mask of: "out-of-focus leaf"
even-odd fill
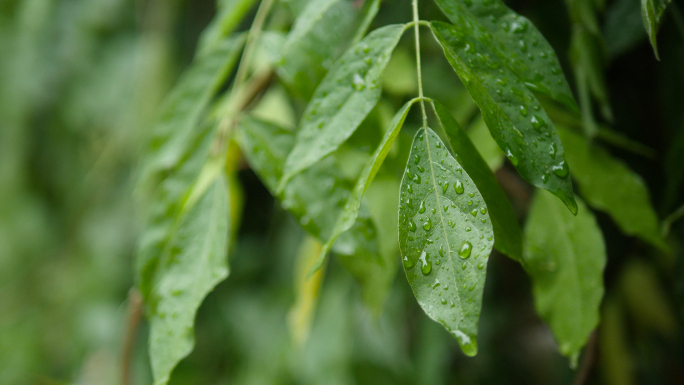
[[[284,161],[295,140],[294,134],[280,127],[249,117],[242,117],[237,137],[241,148],[250,165],[274,196],[278,198],[283,208],[289,211],[309,234],[321,240],[329,239],[336,223],[352,192],[353,184],[345,179],[338,167],[334,156],[327,156],[312,167],[294,176],[281,193],[275,192],[282,174]],[[383,266],[377,243],[375,226],[366,207],[362,205],[357,218],[352,227],[340,235],[332,250],[362,283],[371,279],[374,266]]]
[[[363,7],[359,11],[359,15],[356,27],[356,33],[352,40],[352,44],[355,44],[363,38],[366,34],[379,10],[380,0],[364,0]]]
[[[538,190],[531,207],[525,228],[524,267],[532,279],[534,297],[536,310],[549,325],[559,345],[561,353],[576,363],[580,350],[599,321],[599,307],[604,293],[603,282],[603,272],[606,261],[606,252],[602,234],[591,211],[578,198],[579,210],[577,216],[570,215],[550,194]]]
[[[536,98],[526,85],[526,80],[521,78],[504,64],[512,61],[508,59],[499,59],[492,49],[491,37],[479,36],[469,29],[465,22],[454,26],[439,22],[431,22],[431,26],[433,33],[441,45],[448,60],[461,79],[480,109],[483,117],[494,139],[523,177],[537,187],[549,190],[561,199],[574,214],[577,210],[569,176],[569,170],[563,155],[563,148],[550,120]]]
[[[258,104],[251,112],[251,115],[265,121],[271,122],[279,126],[290,129],[294,129],[296,122],[295,113],[286,93],[282,87],[271,87],[260,100]]]
[[[467,135],[492,172],[494,172],[501,168],[503,164],[505,156],[492,137],[482,117],[480,116],[472,123],[467,131]]]
[[[155,384],[166,384],[173,369],[179,361],[190,353],[194,345],[194,320],[197,310],[204,298],[217,284],[228,276],[227,258],[229,227],[229,204],[228,189],[224,177],[218,177],[210,186],[194,206],[180,219],[172,237],[166,245],[154,275],[150,298],[150,352]]]
[[[639,0],[619,0],[612,3],[606,11],[605,24],[603,33],[607,52],[610,58],[614,58],[632,49],[646,37],[640,13],[640,7]]]
[[[461,33],[471,36],[474,40],[480,42],[477,46],[468,41],[464,40],[462,44],[467,45],[476,53],[490,55],[486,60],[490,66],[505,66],[521,80],[521,85],[546,95],[574,110],[578,109],[554,51],[544,37],[528,19],[512,11],[500,0],[435,0],[435,2],[454,25],[461,29]],[[486,46],[487,50],[482,50],[480,46]]]
[[[620,278],[620,287],[627,309],[640,326],[655,331],[665,338],[671,339],[675,338],[679,331],[678,321],[668,300],[657,273],[652,266],[638,260],[632,260],[625,266]]]
[[[349,32],[355,21],[355,14],[353,4],[346,0],[311,0],[296,20],[287,38],[278,67],[278,73],[280,78],[287,87],[297,93],[299,97],[308,100],[327,71],[333,64],[333,60],[339,55],[339,51],[343,42],[351,36]]]
[[[205,29],[199,39],[198,46],[198,51],[200,56],[211,50],[214,46],[233,32],[245,15],[252,7],[256,0],[219,0],[217,3],[217,14],[209,25]]]
[[[388,93],[399,96],[414,94],[417,89],[417,83],[415,75],[416,71],[415,66],[415,59],[409,51],[400,47],[393,54],[383,75],[383,90]]]
[[[571,168],[573,177],[578,184],[581,193],[587,203],[596,209],[608,212],[625,234],[638,237],[666,252],[669,248],[662,238],[657,216],[650,202],[648,191],[642,178],[617,159],[613,158],[609,153],[597,145],[590,145],[585,138],[566,129],[559,129],[558,131],[566,150],[566,158]]]
[[[429,317],[443,325],[458,341],[464,353],[471,356],[477,354],[477,331],[488,258],[494,243],[492,226],[485,202],[475,184],[432,129],[425,127],[416,134],[401,185],[399,219],[399,240],[404,269],[409,283],[418,302]]]
[[[323,246],[317,263],[314,265],[314,269],[319,269],[324,260],[326,255],[339,236],[353,225],[356,220],[360,208],[363,195],[380,168],[402,126],[410,108],[418,99],[413,99],[405,104],[396,114],[379,145],[361,172],[354,188],[334,226],[331,237],[326,242]]]
[[[174,167],[182,156],[194,128],[199,122],[202,113],[235,64],[244,40],[244,35],[225,39],[203,55],[198,57],[184,74],[164,103],[159,121],[152,130],[152,135],[146,158],[142,163],[141,178],[144,183],[156,172]]]
[[[338,148],[340,144],[350,137],[369,112],[373,109],[381,94],[380,80],[384,69],[394,48],[405,29],[405,25],[389,25],[374,31],[346,52],[327,74],[317,89],[302,118],[294,147],[287,158],[279,191],[283,190],[284,186],[294,175],[311,166]]]
[[[641,0],[641,12],[644,25],[647,32],[656,57],[659,60],[657,44],[657,33],[661,22],[662,16],[667,6],[670,4],[671,0]]]
[[[635,384],[634,371],[630,349],[627,339],[627,335],[626,326],[624,320],[624,314],[618,301],[613,298],[608,298],[604,306],[600,329],[599,347],[600,353],[600,365],[603,379],[607,385],[631,385]]]
[[[322,270],[318,271],[310,277],[307,274],[315,263],[320,253],[321,245],[314,237],[306,237],[301,245],[295,263],[294,290],[296,294],[296,301],[289,313],[288,318],[289,327],[291,336],[296,345],[301,346],[305,343],[311,330],[311,326],[314,318],[316,306],[323,274]]]
[[[435,113],[446,134],[455,155],[467,173],[472,179],[483,198],[489,211],[494,234],[494,247],[502,253],[519,262],[522,260],[522,231],[509,200],[498,184],[493,174],[465,132],[445,107],[436,101],[431,101]]]

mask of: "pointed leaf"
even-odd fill
[[[461,164],[476,185],[486,204],[491,218],[495,241],[493,246],[501,252],[520,262],[522,258],[522,231],[509,200],[501,189],[493,174],[474,146],[465,132],[444,106],[435,101],[431,101],[434,110],[449,140],[454,153]]]
[[[670,4],[671,0],[641,0],[642,5],[641,10],[643,22],[648,35],[656,57],[660,61],[657,46],[657,34],[663,14],[667,6]]]
[[[494,242],[492,226],[484,200],[474,183],[435,133],[429,127],[418,131],[414,140],[400,189],[399,238],[404,268],[409,283],[418,302],[429,317],[443,325],[458,341],[463,351],[468,355],[475,355],[477,351],[477,329],[485,280],[487,262]]]
[[[544,37],[528,19],[512,11],[500,0],[435,0],[435,2],[454,25],[467,29],[466,33],[483,44],[494,61],[498,62],[505,66],[521,80],[526,87],[549,96],[573,110],[579,111],[555,53]]]
[[[638,237],[665,251],[669,249],[661,235],[657,216],[650,202],[648,190],[642,178],[620,161],[614,158],[605,150],[597,145],[590,146],[586,139],[581,136],[566,129],[559,129],[558,132],[565,147],[567,160],[571,168],[574,179],[578,184],[582,196],[593,208],[609,213],[624,233]]]
[[[234,31],[245,15],[252,7],[256,0],[219,0],[217,3],[217,13],[210,24],[204,30],[199,39],[197,52],[201,55],[212,49],[215,44],[219,43]]]
[[[375,152],[368,161],[361,173],[354,188],[334,226],[331,237],[326,242],[323,246],[317,262],[314,266],[315,271],[322,265],[326,255],[339,236],[353,225],[358,215],[363,195],[380,168],[402,126],[410,108],[418,99],[413,99],[405,104],[396,114]]]
[[[336,149],[349,138],[380,98],[381,88],[379,83],[384,69],[394,48],[405,29],[405,25],[389,25],[373,31],[356,45],[350,48],[330,70],[317,89],[302,118],[295,145],[285,163],[283,179],[279,191],[283,189],[285,183],[296,174],[311,166]]]
[[[241,48],[244,41],[244,35],[226,39],[212,47],[209,51],[202,55],[198,56],[181,78],[164,103],[160,120],[152,130],[152,136],[147,157],[143,162],[142,171],[142,180],[146,181],[153,173],[175,166],[183,154],[192,131],[199,122],[202,113],[206,108],[214,95],[236,63]]]
[[[150,307],[150,353],[155,385],[166,384],[173,369],[179,361],[190,353],[194,345],[194,320],[197,310],[204,298],[214,287],[228,275],[227,257],[229,226],[228,193],[225,179],[219,176],[193,208],[191,208],[180,222],[174,235],[166,246],[162,258],[153,279]]]
[[[577,216],[572,215],[556,200],[549,194],[543,191],[538,191],[532,204],[525,228],[525,242],[524,267],[532,279],[534,297],[536,310],[549,325],[560,347],[560,352],[576,363],[580,350],[599,321],[599,307],[604,293],[603,282],[603,272],[606,262],[606,252],[602,233],[591,211],[578,198],[579,210]]]
[[[524,178],[537,187],[549,190],[560,198],[572,212],[577,212],[568,168],[563,156],[563,148],[551,121],[537,99],[518,76],[502,64],[483,42],[474,37],[465,25],[453,26],[439,22],[432,22],[431,26],[433,33],[441,45],[448,60],[479,107],[492,136]]]

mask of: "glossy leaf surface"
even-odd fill
[[[445,107],[436,101],[430,102],[449,140],[452,149],[460,163],[476,185],[486,204],[491,218],[495,241],[493,246],[502,253],[517,261],[522,261],[522,232],[510,202],[496,180],[493,174],[465,132]]]
[[[524,80],[499,61],[489,47],[486,40],[478,40],[465,25],[455,26],[439,22],[432,22],[431,27],[448,60],[481,110],[484,119],[493,137],[508,158],[524,178],[537,187],[549,190],[561,199],[572,212],[577,212],[568,167],[564,159],[563,148],[551,121],[535,96],[525,85]]]
[[[659,60],[657,44],[657,34],[663,14],[667,6],[670,4],[671,0],[641,0],[641,5],[642,17],[645,28],[647,32],[656,57]]]
[[[412,148],[400,188],[399,239],[404,269],[409,283],[418,302],[429,317],[443,325],[458,341],[465,354],[475,355],[477,351],[477,331],[488,258],[494,243],[492,226],[485,202],[475,184],[432,129],[426,128],[418,131],[413,141]]]
[[[549,325],[560,348],[560,352],[576,363],[580,351],[599,321],[599,307],[604,293],[603,282],[603,272],[606,262],[606,252],[602,233],[591,211],[578,199],[579,211],[577,216],[573,216],[549,194],[543,191],[538,191],[532,204],[525,228],[525,242],[524,267],[532,279],[534,300],[537,312]]]
[[[194,319],[198,308],[206,295],[213,289],[215,285],[227,277],[228,273],[227,257],[229,228],[229,206],[228,191],[225,179],[219,176],[209,187],[205,193],[180,221],[174,234],[165,248],[153,280],[150,307],[150,352],[155,384],[166,384],[173,369],[179,361],[190,353],[194,345]]]
[[[650,202],[649,194],[643,179],[624,164],[611,156],[607,151],[597,145],[590,145],[582,136],[565,129],[560,129],[559,134],[565,146],[567,160],[571,168],[574,180],[577,182],[582,195],[589,205],[610,215],[625,234],[636,236],[663,250],[669,250],[661,236],[659,223],[657,216]]]
[[[528,19],[512,11],[500,0],[435,0],[435,2],[454,25],[464,29],[466,33],[486,46],[491,59],[508,68],[530,89],[547,95],[574,110],[578,110],[577,106],[553,49],[543,36]],[[482,54],[484,51],[476,50]]]
[[[351,135],[379,100],[381,92],[380,82],[383,70],[389,60],[391,53],[405,29],[405,25],[391,25],[375,30],[354,46],[350,48],[330,70],[317,89],[303,116],[294,146],[285,163],[282,183],[286,183],[294,175],[311,166],[336,149]]]

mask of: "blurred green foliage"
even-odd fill
[[[162,101],[201,46],[207,46],[226,29],[247,30],[256,10],[254,1],[220,1],[223,6],[239,7],[247,17],[210,25],[217,10],[213,0],[5,0],[0,3],[0,384],[124,384],[124,362],[130,362],[131,384],[152,383],[145,321],[130,339],[135,247],[141,234],[143,208],[135,204],[137,167]],[[423,313],[404,277],[397,273],[383,302],[369,307],[368,294],[336,258],[326,264],[318,293],[307,292],[297,281],[310,239],[288,213],[284,211],[243,161],[237,175],[244,191],[243,220],[230,255],[231,275],[205,299],[196,317],[196,349],[173,371],[172,384],[566,384],[586,371],[586,384],[679,384],[684,382],[684,247],[684,222],[673,217],[666,239],[673,253],[668,254],[620,231],[624,226],[599,211],[594,212],[604,237],[608,258],[604,278],[606,295],[601,310],[602,322],[577,372],[562,357],[550,331],[535,312],[531,281],[519,265],[494,251],[489,265],[478,338],[479,356],[467,358],[450,335]],[[573,129],[585,129],[604,143],[600,154],[610,153],[642,178],[658,216],[664,219],[684,203],[684,45],[678,0],[662,16],[656,61],[640,20],[638,0],[591,1],[517,0],[506,3],[533,21],[554,48],[585,113],[583,118],[548,112],[551,119]],[[438,44],[426,32],[421,39],[425,93],[443,102],[466,131],[503,187],[521,221],[527,214],[533,193],[493,143],[470,96],[447,63]],[[392,217],[378,227],[380,248],[397,272],[401,262],[396,246],[397,174],[402,172],[420,116],[413,111],[367,195],[372,218]],[[384,96],[363,124],[379,141],[394,112],[416,93],[412,38],[403,37],[384,74]],[[272,86],[254,105],[253,115],[286,127],[295,126],[313,89],[294,90],[286,83]],[[308,1],[292,0],[275,4],[268,24],[271,41],[280,42]],[[371,29],[391,23],[405,23],[411,19],[408,1],[384,0]],[[308,338],[296,337],[292,309],[312,309]],[[350,145],[341,171],[353,175],[365,159]],[[422,19],[446,20],[432,2],[420,1]],[[652,158],[633,152],[627,139],[652,149]],[[609,127],[622,141],[602,140]],[[350,144],[365,143],[352,135]]]

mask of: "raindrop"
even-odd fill
[[[431,228],[431,219],[428,217],[426,222],[422,226],[424,230],[429,231]]]
[[[531,122],[533,127],[537,132],[541,132],[543,128],[547,126],[545,121],[539,116],[535,115],[531,118]]]
[[[467,259],[470,256],[472,248],[472,244],[468,241],[464,241],[461,247],[458,252],[459,257],[463,259]]]
[[[421,202],[418,212],[422,214],[423,213],[426,211],[425,202],[426,201],[421,201]]]
[[[409,231],[414,232],[417,230],[417,225],[416,227],[415,221],[414,223],[411,219],[409,222]]]
[[[448,182],[445,182],[442,187],[443,189],[443,194],[446,194],[449,184]]]
[[[473,209],[470,213],[472,213],[470,214],[474,216],[472,217],[476,217],[478,212],[477,209]]]
[[[527,110],[526,106],[522,105],[520,107],[520,113],[523,117],[527,116]]]
[[[454,185],[454,188],[457,194],[463,194],[464,192],[464,187],[461,181],[459,180],[457,180]]]
[[[483,207],[484,208],[481,208],[480,212],[482,213],[480,214],[485,214],[487,213],[487,209]]]
[[[432,264],[429,260],[429,256],[424,250],[419,258],[422,263],[421,268],[421,272],[424,274],[422,275],[426,275],[430,274],[432,268]]]
[[[352,83],[354,89],[358,91],[362,91],[365,87],[365,82],[363,78],[357,73],[356,72],[353,76]]]
[[[557,147],[555,143],[551,143],[550,146],[549,151],[549,155],[554,159],[555,159],[557,152]]]
[[[567,177],[569,173],[569,169],[567,163],[564,161],[560,161],[562,162],[558,165],[552,167],[553,173],[557,176],[561,178],[565,178]]]

